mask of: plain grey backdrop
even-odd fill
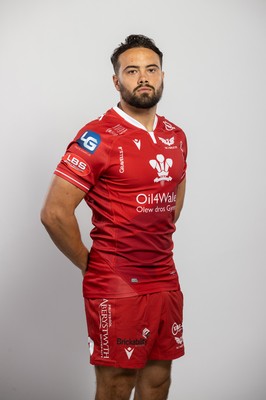
[[[175,234],[175,257],[185,298],[184,336],[187,356],[174,362],[169,400],[262,400],[266,398],[266,315],[265,274],[266,237],[265,218],[266,166],[265,155],[266,139],[266,57],[265,52],[266,0],[166,0],[162,1],[82,0],[1,0],[0,4],[1,188],[0,347],[0,400],[93,400],[95,387],[94,372],[88,361],[87,336],[79,271],[55,249],[39,220],[39,213],[54,170],[68,143],[82,126],[116,104],[118,97],[112,83],[112,70],[109,58],[113,50],[130,33],[143,33],[153,38],[164,53],[165,90],[157,111],[183,128],[188,138],[189,148],[186,203]],[[82,204],[77,212],[85,242],[89,245],[90,213]]]

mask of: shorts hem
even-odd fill
[[[162,357],[158,355],[159,356],[151,356],[153,357],[148,360],[157,361],[165,361],[174,360],[179,358],[185,355],[185,351],[183,350],[178,353],[172,354],[174,355],[165,356],[165,355]]]
[[[127,364],[117,362],[115,361],[104,361],[100,360],[90,361],[90,364],[94,366],[102,366],[118,368],[135,369],[139,369],[144,368],[148,361],[169,361],[174,360],[180,358],[185,355],[185,351],[183,350],[178,353],[179,354],[176,353],[172,355],[162,357],[158,356],[154,356],[145,361],[144,363],[140,363],[130,364],[130,366],[126,363]]]
[[[130,367],[128,364],[124,365],[123,363],[115,362],[116,361],[112,362],[96,361],[90,361],[90,364],[94,366],[101,366],[117,368],[130,369],[140,369],[145,367],[146,363],[136,364],[130,364]]]

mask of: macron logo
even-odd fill
[[[139,150],[140,150],[141,144],[141,143],[140,139],[133,139],[133,141],[136,145]]]
[[[154,178],[154,182],[167,181],[171,181],[173,177],[168,176],[169,174],[169,169],[173,164],[173,160],[170,158],[165,159],[165,158],[162,154],[158,154],[155,159],[150,160],[149,162],[152,168],[157,170],[158,177]]]
[[[133,351],[135,350],[130,347],[126,348],[128,349],[125,348],[125,351],[127,355],[128,359],[130,359],[133,353]]]

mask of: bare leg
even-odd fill
[[[95,366],[96,378],[96,384],[97,382],[96,395],[95,400],[129,400],[131,393],[136,381],[136,377],[137,371],[133,369],[127,369],[99,366]]]
[[[142,369],[138,371],[136,383],[134,400],[166,400],[168,396],[169,389],[171,380],[171,361],[149,361],[146,366]]]

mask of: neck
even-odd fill
[[[142,124],[147,130],[149,132],[153,131],[154,122],[156,113],[156,106],[146,109],[138,108],[131,106],[130,105],[126,103],[121,99],[118,105],[119,108],[127,114]]]

